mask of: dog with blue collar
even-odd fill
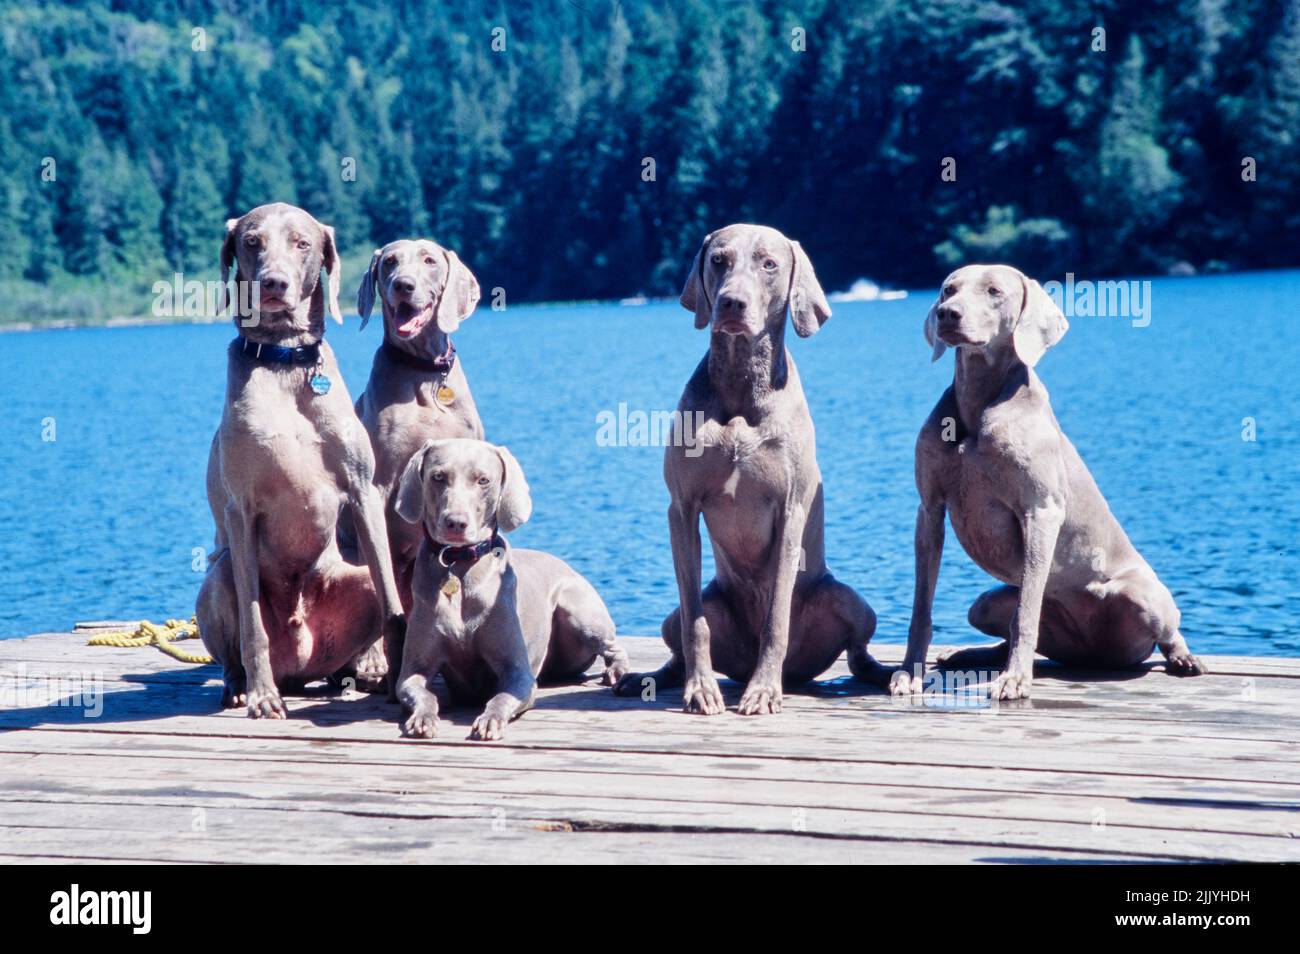
[[[223,669],[223,707],[244,707],[252,718],[286,718],[283,695],[348,668],[380,639],[392,670],[400,663],[406,624],[392,571],[381,496],[373,484],[374,456],[324,334],[326,311],[341,324],[338,300],[341,267],[333,230],[297,207],[279,203],[259,207],[228,222],[220,256],[223,288],[233,267],[238,291],[232,315],[238,334],[228,349],[226,402],[209,458],[207,488],[216,530],[215,546],[195,609],[203,642]],[[340,512],[348,511],[356,531],[360,563],[346,561],[335,536]]]

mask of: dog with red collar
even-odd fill
[[[559,558],[542,552],[511,547],[503,537],[527,521],[531,513],[531,497],[522,470],[508,449],[478,440],[455,438],[429,441],[412,456],[399,481],[395,501],[397,515],[424,533],[412,576],[412,605],[397,692],[407,717],[402,728],[408,736],[429,738],[437,734],[439,706],[430,683],[441,672],[454,702],[486,706],[472,725],[470,739],[502,739],[506,725],[533,705],[537,685],[579,679],[600,655],[604,663],[603,684],[614,685],[628,670],[628,656],[616,640],[613,619],[592,585]]]
[[[422,538],[418,528],[396,517],[394,507],[398,480],[412,455],[429,440],[448,438],[484,438],[484,431],[464,369],[450,337],[475,310],[481,294],[477,280],[456,254],[427,239],[394,241],[376,250],[358,289],[357,307],[364,329],[377,302],[382,313],[383,341],[377,349],[367,385],[356,405],[356,412],[369,434],[376,458],[375,483],[385,498],[390,552],[402,604],[409,613],[412,569]],[[345,538],[350,526],[345,522],[342,529]]]

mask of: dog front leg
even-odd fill
[[[803,538],[807,515],[799,501],[788,499],[783,509],[778,528],[774,578],[767,615],[759,636],[759,658],[741,699],[737,711],[743,715],[778,713],[782,708],[782,687],[783,667],[788,647],[793,591],[801,560]]]
[[[410,638],[405,648],[399,669],[389,671],[400,673],[389,681],[405,713],[410,714],[403,724],[404,734],[417,738],[431,738],[437,734],[439,705],[429,686],[441,669],[441,661],[437,637],[433,630],[433,621],[422,602],[417,602],[412,611],[410,623]]]
[[[287,711],[276,686],[270,660],[268,635],[265,628],[261,610],[261,604],[256,517],[242,512],[232,501],[224,513],[238,607],[240,654],[246,681],[247,715],[252,718],[287,719]]]
[[[914,575],[914,598],[906,651],[901,669],[894,673],[890,686],[891,695],[904,695],[922,692],[927,654],[932,638],[932,610],[945,535],[945,508],[942,502],[923,502],[918,507],[914,539],[915,562]]]
[[[483,711],[475,720],[471,728],[470,739],[489,741],[502,739],[508,723],[533,705],[536,691],[536,681],[527,665],[512,664],[500,671],[497,694],[490,699]]]
[[[989,691],[990,698],[1001,700],[1021,699],[1030,697],[1034,657],[1038,638],[1042,604],[1065,511],[1061,501],[1053,497],[1024,514],[1021,521],[1024,544],[1024,566],[1017,607],[1012,621],[1006,670],[992,684]]]
[[[386,528],[383,500],[377,489],[368,480],[360,482],[351,492],[349,502],[353,513],[359,545],[367,564],[380,603],[383,622],[382,634],[387,665],[390,702],[397,700],[395,673],[401,672],[406,623],[396,584]]]
[[[713,671],[710,647],[710,632],[704,610],[701,587],[701,540],[699,527],[700,511],[696,502],[672,502],[668,514],[671,545],[679,594],[679,609],[681,616],[681,638],[685,672],[683,703],[684,711],[710,715],[723,713],[725,706],[721,690]]]

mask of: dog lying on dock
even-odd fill
[[[615,640],[615,625],[595,589],[563,561],[543,552],[512,548],[503,537],[528,520],[532,500],[521,468],[507,449],[469,438],[430,441],[412,456],[398,482],[396,514],[421,530],[424,540],[415,562],[412,585],[413,605],[397,689],[398,698],[408,714],[403,731],[414,737],[433,737],[438,728],[438,703],[430,684],[441,671],[454,701],[487,705],[472,725],[471,739],[502,739],[506,725],[533,705],[537,684],[578,679],[599,655],[605,662],[604,682],[612,686],[627,670],[627,655]]]
[[[701,329],[710,327],[710,348],[686,386],[678,406],[681,418],[698,412],[704,422],[691,449],[670,441],[664,457],[664,475],[670,493],[669,526],[680,604],[662,623],[662,634],[672,656],[656,673],[627,675],[614,689],[621,695],[640,694],[644,678],[654,679],[656,690],[684,686],[684,710],[704,714],[723,713],[724,702],[714,669],[747,684],[737,709],[740,714],[776,713],[782,709],[783,682],[808,682],[829,668],[847,648],[850,668],[857,678],[884,684],[890,673],[871,658],[866,648],[875,628],[875,615],[862,597],[831,574],[824,560],[823,485],[816,458],[815,433],[795,363],[783,343],[787,311],[798,335],[805,338],[817,332],[832,313],[803,248],[774,229],[752,225],[733,225],[706,236],[690,270],[680,301]],[[708,526],[716,563],[716,577],[701,589],[700,516]]]
[[[1135,667],[1159,645],[1171,674],[1192,675],[1206,672],[1179,631],[1180,615],[1171,595],[1119,526],[1074,446],[1061,431],[1034,365],[1069,329],[1064,315],[1038,283],[1006,265],[971,265],[949,275],[925,322],[925,336],[936,361],[949,346],[956,350],[955,377],[921,430],[916,446],[916,478],[921,501],[917,516],[915,597],[905,660],[890,682],[894,695],[922,691],[925,658],[932,637],[931,616],[947,512],[959,541],[974,562],[1003,583],[978,597],[968,612],[971,626],[1007,641],[996,647],[957,650],[939,661],[944,668],[1003,668],[989,695],[1007,700],[1030,697],[1034,652],[1068,665],[1102,669]]]
[[[286,718],[281,694],[337,672],[382,636],[391,670],[400,659],[405,623],[394,579],[384,523],[383,499],[372,483],[374,458],[368,437],[356,415],[333,353],[324,339],[326,309],[341,324],[338,300],[340,265],[333,230],[293,205],[263,205],[228,223],[220,254],[223,287],[233,266],[236,283],[256,283],[259,303],[250,307],[239,294],[233,315],[238,335],[229,348],[226,398],[221,423],[212,443],[207,475],[209,501],[216,527],[216,551],[197,599],[196,616],[203,642],[223,669],[223,707],[246,706],[250,717]],[[351,514],[366,567],[346,563],[336,543],[336,524],[343,505]],[[322,266],[328,275],[328,288],[319,282]]]

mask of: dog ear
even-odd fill
[[[924,324],[924,333],[926,342],[932,346],[931,362],[937,361],[945,352],[947,345],[938,336],[938,318],[937,311],[939,304],[939,298],[931,307]]]
[[[374,252],[368,268],[363,276],[357,292],[357,310],[361,320],[360,330],[364,329],[369,321],[373,308],[378,280],[379,269],[381,260],[382,248],[377,248]]]
[[[419,524],[423,517],[424,501],[422,471],[423,463],[426,453],[435,442],[429,441],[414,453],[405,466],[399,481],[394,507],[399,516],[411,524]]]
[[[218,298],[217,316],[223,314],[230,303],[230,296],[228,292],[229,275],[231,268],[235,265],[236,235],[239,218],[231,218],[226,221],[226,232],[219,252],[220,276],[220,288]],[[236,281],[238,281],[238,271],[236,267]]]
[[[503,467],[503,477],[497,509],[497,524],[500,532],[508,533],[527,522],[531,514],[532,505],[530,491],[518,462],[507,448],[498,445],[495,449]]]
[[[712,309],[704,285],[704,275],[705,255],[715,233],[706,235],[696,256],[679,299],[681,306],[695,313],[695,328],[700,329],[708,326],[712,317],[711,313]]]
[[[459,258],[454,251],[444,250],[444,254],[448,268],[448,274],[436,308],[436,318],[439,329],[446,334],[451,334],[457,330],[461,322],[472,314],[480,300],[480,287],[475,277]]]
[[[816,277],[810,260],[798,242],[791,241],[793,261],[788,298],[789,311],[797,334],[805,338],[815,334],[831,315],[831,308]]]
[[[1024,291],[1021,313],[1013,331],[1013,346],[1018,357],[1030,368],[1034,367],[1045,352],[1059,341],[1068,329],[1069,325],[1062,311],[1037,281],[1021,275]]]
[[[343,321],[339,303],[339,294],[341,283],[341,262],[338,253],[334,227],[327,225],[320,225],[324,236],[323,257],[323,265],[327,275],[327,305],[329,313],[336,323],[341,325]]]

